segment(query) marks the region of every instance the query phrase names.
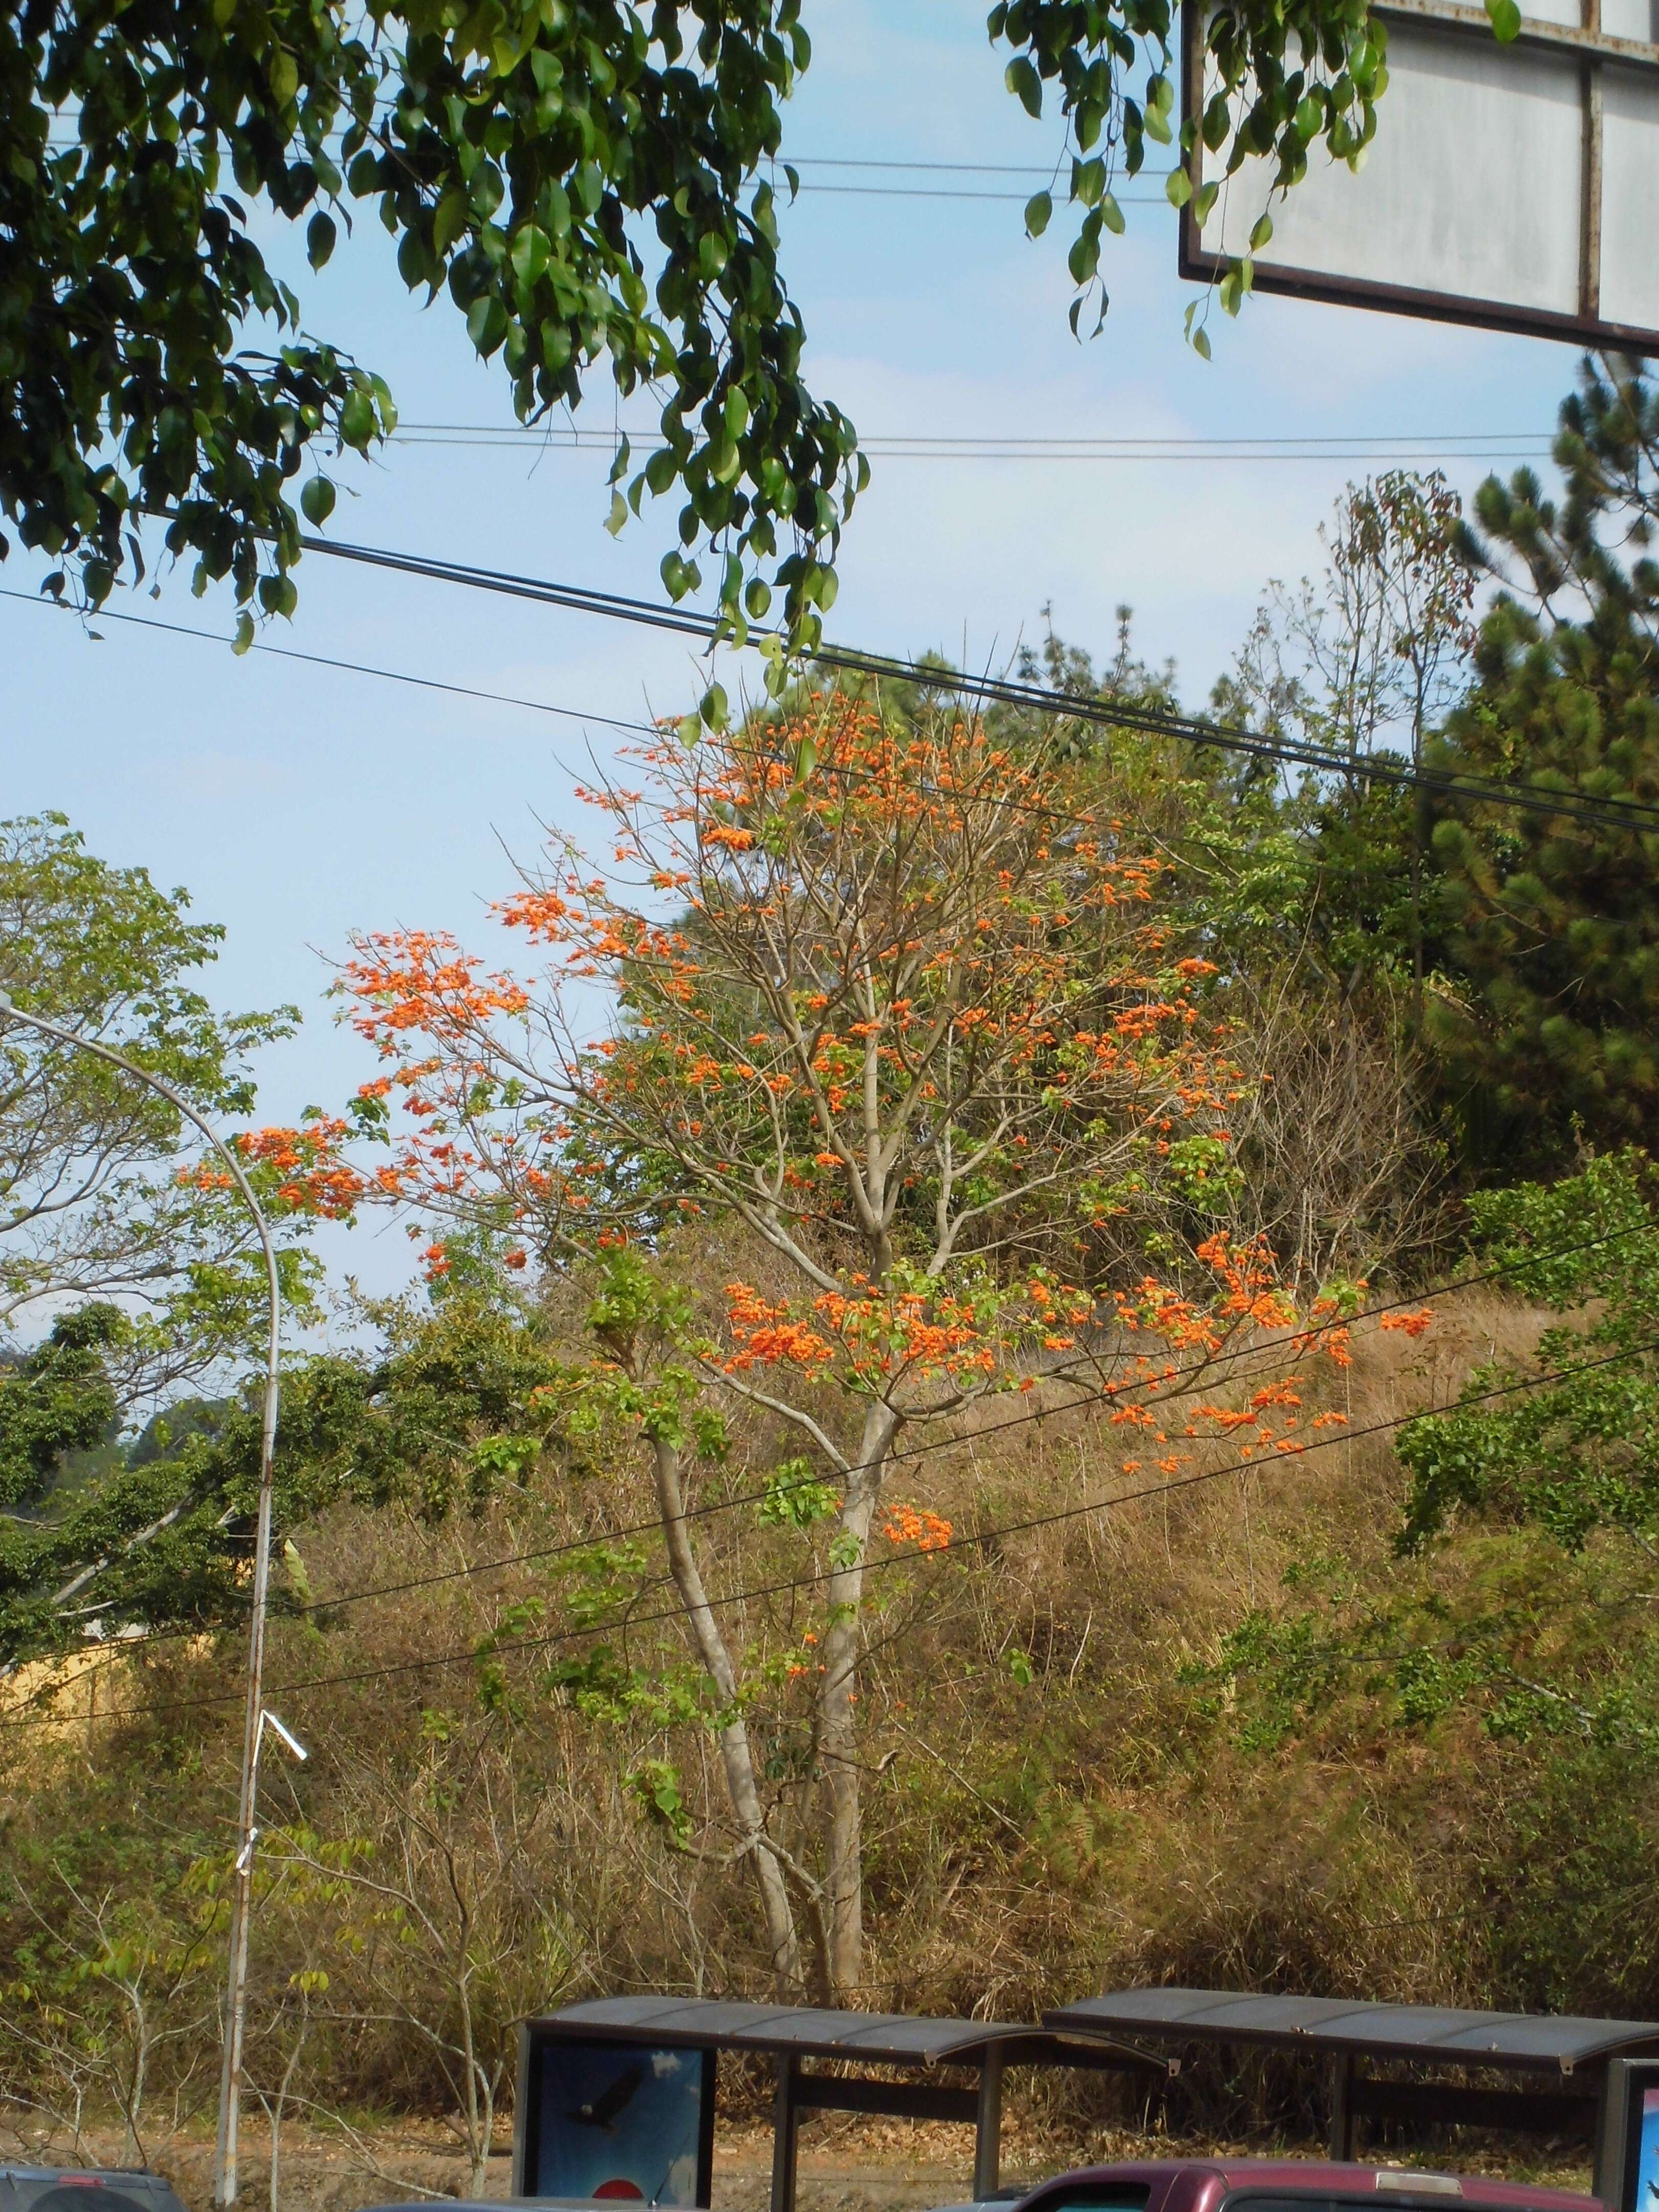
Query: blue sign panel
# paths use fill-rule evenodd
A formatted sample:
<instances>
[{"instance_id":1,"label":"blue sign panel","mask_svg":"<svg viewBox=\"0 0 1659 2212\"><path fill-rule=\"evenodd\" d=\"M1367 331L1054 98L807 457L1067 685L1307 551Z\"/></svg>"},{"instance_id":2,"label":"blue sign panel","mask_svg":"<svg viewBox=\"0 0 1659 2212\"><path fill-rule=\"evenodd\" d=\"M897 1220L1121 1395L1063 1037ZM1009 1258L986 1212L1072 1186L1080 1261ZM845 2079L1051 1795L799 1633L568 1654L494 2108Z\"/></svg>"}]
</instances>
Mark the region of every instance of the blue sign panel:
<instances>
[{"instance_id":1,"label":"blue sign panel","mask_svg":"<svg viewBox=\"0 0 1659 2212\"><path fill-rule=\"evenodd\" d=\"M1639 2114L1633 2112L1632 2117L1637 2136L1635 2187L1631 2212L1659 2212L1659 2087L1644 2085L1639 2088Z\"/></svg>"},{"instance_id":2,"label":"blue sign panel","mask_svg":"<svg viewBox=\"0 0 1659 2212\"><path fill-rule=\"evenodd\" d=\"M637 2203L672 2208L707 2207L711 2190L714 2055L708 2049L665 2047L603 2039L570 2040L532 2033L526 2078L521 2188L526 2196Z\"/></svg>"}]
</instances>

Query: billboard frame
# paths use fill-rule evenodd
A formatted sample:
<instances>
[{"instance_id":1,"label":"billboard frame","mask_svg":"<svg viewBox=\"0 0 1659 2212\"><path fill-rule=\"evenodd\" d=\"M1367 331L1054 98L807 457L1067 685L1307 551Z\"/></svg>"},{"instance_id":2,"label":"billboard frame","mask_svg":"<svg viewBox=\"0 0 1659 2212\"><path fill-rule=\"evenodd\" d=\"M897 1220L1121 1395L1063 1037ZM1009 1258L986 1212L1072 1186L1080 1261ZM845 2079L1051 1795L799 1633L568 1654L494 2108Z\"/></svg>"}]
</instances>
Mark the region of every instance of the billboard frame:
<instances>
[{"instance_id":1,"label":"billboard frame","mask_svg":"<svg viewBox=\"0 0 1659 2212\"><path fill-rule=\"evenodd\" d=\"M1524 16L1514 46L1570 52L1581 59L1585 122L1581 191L1579 309L1574 314L1459 295L1435 289L1313 271L1255 257L1252 289L1268 294L1370 309L1514 334L1554 338L1589 348L1659 356L1659 330L1609 322L1599 315L1602 186L1602 75L1606 62L1659 71L1659 45L1613 35L1600 28L1600 0L1583 0L1588 21L1577 27ZM1205 104L1203 27L1206 0L1182 0L1182 118L1194 126L1187 168L1193 191L1179 212L1178 273L1182 279L1212 284L1225 273L1233 258L1206 247L1194 209L1205 179L1206 152L1200 126ZM1377 0L1370 12L1382 18L1496 41L1485 8L1455 0ZM1379 128L1386 128L1386 94Z\"/></svg>"}]
</instances>

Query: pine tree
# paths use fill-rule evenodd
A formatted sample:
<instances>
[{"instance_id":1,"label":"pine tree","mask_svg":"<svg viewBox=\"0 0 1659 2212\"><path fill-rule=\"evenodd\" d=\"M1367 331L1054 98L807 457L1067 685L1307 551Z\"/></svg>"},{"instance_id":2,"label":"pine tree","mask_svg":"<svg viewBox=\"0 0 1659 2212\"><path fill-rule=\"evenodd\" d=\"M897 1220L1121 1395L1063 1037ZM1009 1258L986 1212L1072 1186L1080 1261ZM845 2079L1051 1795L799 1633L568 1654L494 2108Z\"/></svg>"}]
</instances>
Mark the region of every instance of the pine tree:
<instances>
[{"instance_id":1,"label":"pine tree","mask_svg":"<svg viewBox=\"0 0 1659 2212\"><path fill-rule=\"evenodd\" d=\"M1461 799L1441 809L1434 830L1443 987L1431 994L1426 1019L1447 1061L1474 1163L1547 1170L1578 1142L1659 1141L1659 813L1650 830ZM1501 587L1480 628L1473 689L1449 718L1431 765L1595 799L1659 806L1659 572L1649 550L1659 514L1659 391L1632 361L1585 361L1577 391L1564 403L1553 455L1564 479L1560 501L1547 500L1531 470L1485 483L1475 499L1480 532L1464 532L1465 556L1499 580Z\"/></svg>"}]
</instances>

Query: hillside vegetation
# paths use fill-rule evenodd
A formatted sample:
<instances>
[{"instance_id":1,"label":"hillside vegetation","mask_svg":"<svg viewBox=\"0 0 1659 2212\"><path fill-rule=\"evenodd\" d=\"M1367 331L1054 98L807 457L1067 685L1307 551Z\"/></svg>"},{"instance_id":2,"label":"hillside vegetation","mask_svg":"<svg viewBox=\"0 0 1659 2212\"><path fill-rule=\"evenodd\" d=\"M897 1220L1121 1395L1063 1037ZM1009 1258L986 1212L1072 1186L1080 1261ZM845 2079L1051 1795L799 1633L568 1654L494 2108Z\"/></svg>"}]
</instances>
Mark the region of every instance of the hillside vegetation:
<instances>
[{"instance_id":1,"label":"hillside vegetation","mask_svg":"<svg viewBox=\"0 0 1659 2212\"><path fill-rule=\"evenodd\" d=\"M1464 1712L1421 1730L1340 1720L1271 1747L1240 1737L1237 1695L1209 1680L1230 1631L1311 1578L1340 1575L1380 1595L1416 1571L1395 1556L1405 1483L1388 1437L1366 1437L1163 1497L1076 1511L1128 1489L1084 1420L1065 1414L1000 1437L993 1413L936 1474L931 1493L960 1534L1046 1519L979 1547L968 1540L888 1573L872 1607L867 2005L1018 2017L1081 1992L1148 1980L1650 2015L1659 1996L1648 1905L1659 1812L1651 1770L1615 1743L1496 1741ZM288 1571L319 1610L277 1626L271 1661L280 1688L272 1699L312 1753L304 1769L272 1762L257 1944L255 2078L312 2110L459 2112L463 2029L504 2086L517 2016L599 1990L764 1986L744 1874L704 1839L720 1830L719 1783L681 1732L685 1850L621 1779L610 1717L574 1709L533 1642L565 1595L558 1572L535 1560L456 1583L456 1565L589 1539L596 1506L619 1526L650 1516L647 1487L591 1470L568 1485L425 1523L416 1515L337 1506L318 1519ZM240 1754L237 1650L187 1638L73 1683L53 1723L5 1736L9 1957L89 1970L51 2009L9 2006L12 2068L25 2057L40 2100L61 2112L71 2083L119 2098L145 2040L141 2142L202 2100L221 1961L207 1934ZM1321 1385L1358 1430L1454 1397L1472 1365L1530 1347L1542 1318L1521 1303L1477 1289L1443 1301L1425 1335L1358 1334L1353 1364ZM1516 1531L1435 1572L1453 1620L1468 1587L1521 1579L1543 1595L1561 1570L1548 1545ZM709 1557L721 1588L769 1582L766 1534L737 1515L710 1524ZM641 1671L675 1663L678 1631L647 1599L617 1650ZM789 1643L788 1595L736 1609L743 1642ZM1255 2089L1207 2112L1223 2131L1262 2119ZM497 1654L438 1673L394 1670L494 1644ZM403 1583L404 1594L333 1611L333 1593Z\"/></svg>"},{"instance_id":2,"label":"hillside vegetation","mask_svg":"<svg viewBox=\"0 0 1659 2212\"><path fill-rule=\"evenodd\" d=\"M295 1127L240 1127L239 1160L276 1226L289 1342L272 1492L276 1553L266 1698L309 1756L267 1741L254 1870L250 2081L270 2132L332 2128L370 2172L386 2114L446 2129L477 2192L511 2097L516 2021L591 1991L660 1987L1016 2018L1085 1991L1147 1980L1653 2015L1659 1748L1659 574L1648 554L1659 397L1629 365L1589 366L1563 412L1559 507L1523 472L1476 501L1477 537L1443 483L1394 474L1346 495L1319 583L1273 590L1208 721L1170 724L1174 679L1120 650L1104 671L1051 637L1041 711L883 687L810 688L685 745L670 731L594 786L598 858L556 840L498 908L523 957L498 973L441 933L367 929L343 951L335 994L380 1072ZM142 1081L12 1024L0 1036L0 2085L27 2143L111 2128L142 2156L213 2102L259 1463L260 1261L227 1165ZM198 988L217 935L52 817L0 827L0 981L16 1003L119 1050L219 1121L250 1112L246 1056L295 1018L216 1015ZM1283 2070L1205 2063L1150 2120L1231 2132L1309 2125L1315 2087ZM381 1210L414 1233L422 1278L400 1298L325 1300L309 1228ZM1292 781L1217 742L1238 720L1316 757ZM1054 2085L1029 2094L1057 2131L1103 2113Z\"/></svg>"}]
</instances>

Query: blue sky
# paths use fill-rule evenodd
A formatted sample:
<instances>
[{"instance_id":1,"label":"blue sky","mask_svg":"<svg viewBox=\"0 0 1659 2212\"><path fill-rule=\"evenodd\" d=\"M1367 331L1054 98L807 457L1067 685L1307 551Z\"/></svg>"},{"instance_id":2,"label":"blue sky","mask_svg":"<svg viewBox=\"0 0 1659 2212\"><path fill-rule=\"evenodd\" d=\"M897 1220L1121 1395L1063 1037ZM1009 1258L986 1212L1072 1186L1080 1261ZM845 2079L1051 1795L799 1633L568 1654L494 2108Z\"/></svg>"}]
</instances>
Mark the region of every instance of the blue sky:
<instances>
[{"instance_id":1,"label":"blue sky","mask_svg":"<svg viewBox=\"0 0 1659 2212\"><path fill-rule=\"evenodd\" d=\"M370 1068L322 1002L328 968L353 927L441 926L493 951L487 905L511 885L511 854L534 855L541 822L571 822L571 764L613 742L604 730L104 623L95 644L69 618L1 598L6 813L63 809L101 855L190 888L198 914L229 932L210 992L225 1006L298 1000L306 1030L263 1065L262 1111L271 1119L341 1099ZM811 379L870 435L1443 436L1548 431L1576 365L1569 347L1259 296L1235 325L1214 317L1215 360L1206 367L1183 343L1172 214L1139 204L1103 264L1113 305L1103 335L1081 346L1070 337L1064 217L1037 243L1024 239L1018 200L871 197L809 189L783 218L787 273L808 325ZM1039 635L1044 602L1066 640L1108 653L1118 602L1132 603L1141 653L1176 660L1183 697L1199 702L1243 635L1265 581L1317 567L1316 526L1358 463L890 461L882 463L846 538L832 635L891 653L939 648L983 665ZM684 709L702 682L682 640L310 559L300 569L298 615L271 641L609 715ZM815 61L786 121L785 155L820 159L1040 164L1053 156L1059 125L1030 122L1004 90L977 0L806 0ZM602 453L473 451L400 444L355 478L330 527L340 536L656 598L674 502L609 538ZM320 280L295 270L311 329L345 344L389 379L405 422L511 423L504 373L478 362L447 301L422 313L404 293L371 209ZM114 608L228 631L228 605L192 601L184 572ZM407 1270L402 1237L357 1236L338 1256L378 1288ZM912 175L910 184L1024 193L1020 178ZM579 420L604 430L615 409L598 381ZM40 572L14 550L0 586L28 590ZM1459 460L1447 472L1467 492L1486 465Z\"/></svg>"}]
</instances>

